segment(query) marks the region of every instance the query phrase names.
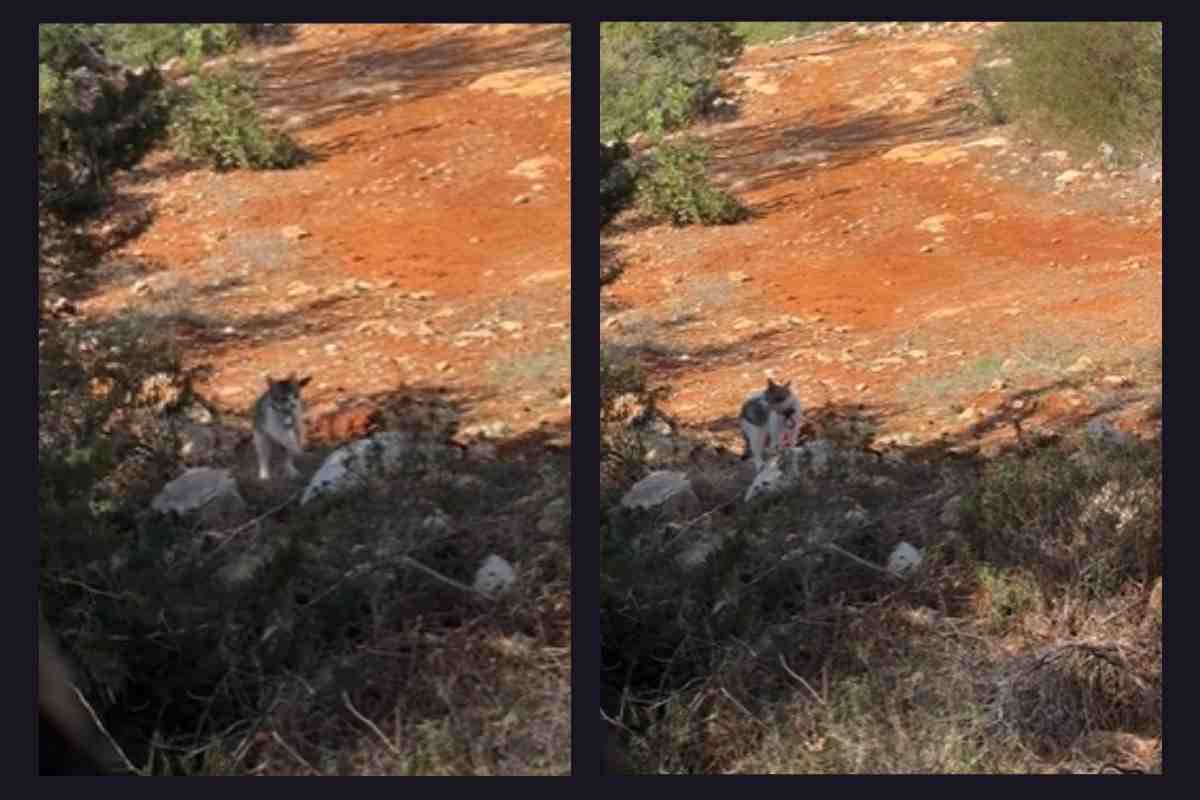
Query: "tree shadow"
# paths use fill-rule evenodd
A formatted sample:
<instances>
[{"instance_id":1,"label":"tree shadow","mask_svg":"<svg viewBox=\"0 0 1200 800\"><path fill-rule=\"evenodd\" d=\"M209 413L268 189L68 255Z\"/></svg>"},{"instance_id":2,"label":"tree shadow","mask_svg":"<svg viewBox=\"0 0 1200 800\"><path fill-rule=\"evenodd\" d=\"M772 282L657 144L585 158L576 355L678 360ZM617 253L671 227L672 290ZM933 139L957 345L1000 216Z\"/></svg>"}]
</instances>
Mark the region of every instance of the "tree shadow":
<instances>
[{"instance_id":1,"label":"tree shadow","mask_svg":"<svg viewBox=\"0 0 1200 800\"><path fill-rule=\"evenodd\" d=\"M466 32L453 32L403 51L363 44L347 57L330 51L303 50L275 55L264 68L263 100L284 117L303 118L297 129L317 128L348 117L366 115L382 107L434 97L464 86L485 75L507 70L540 69L553 65L569 67L569 52L560 45L564 31L557 27L509 33L494 43ZM324 159L350 145L343 137L314 148L313 159ZM437 126L422 122L405 131L404 135L421 135L435 131ZM333 92L342 81L347 83L340 95Z\"/></svg>"}]
</instances>

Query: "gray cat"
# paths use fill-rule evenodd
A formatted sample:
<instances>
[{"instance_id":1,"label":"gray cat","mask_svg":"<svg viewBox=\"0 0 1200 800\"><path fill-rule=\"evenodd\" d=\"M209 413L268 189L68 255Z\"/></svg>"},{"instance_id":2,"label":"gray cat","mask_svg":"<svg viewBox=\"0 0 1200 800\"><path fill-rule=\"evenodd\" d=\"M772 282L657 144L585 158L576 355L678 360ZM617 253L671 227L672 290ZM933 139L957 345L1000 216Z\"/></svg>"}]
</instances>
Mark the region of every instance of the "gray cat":
<instances>
[{"instance_id":1,"label":"gray cat","mask_svg":"<svg viewBox=\"0 0 1200 800\"><path fill-rule=\"evenodd\" d=\"M768 450L794 445L802 411L799 400L791 389L791 382L778 384L768 377L767 389L751 394L743 404L739 417L739 422L745 443L745 451L741 459L753 457L756 473L762 469Z\"/></svg>"},{"instance_id":2,"label":"gray cat","mask_svg":"<svg viewBox=\"0 0 1200 800\"><path fill-rule=\"evenodd\" d=\"M293 373L278 382L267 375L268 390L256 401L254 410L253 435L261 482L270 480L269 462L272 449L283 449L286 473L289 477L296 478L300 474L293 464L292 458L301 454L305 445L304 407L300 394L303 387L311 380L311 375L298 380Z\"/></svg>"}]
</instances>

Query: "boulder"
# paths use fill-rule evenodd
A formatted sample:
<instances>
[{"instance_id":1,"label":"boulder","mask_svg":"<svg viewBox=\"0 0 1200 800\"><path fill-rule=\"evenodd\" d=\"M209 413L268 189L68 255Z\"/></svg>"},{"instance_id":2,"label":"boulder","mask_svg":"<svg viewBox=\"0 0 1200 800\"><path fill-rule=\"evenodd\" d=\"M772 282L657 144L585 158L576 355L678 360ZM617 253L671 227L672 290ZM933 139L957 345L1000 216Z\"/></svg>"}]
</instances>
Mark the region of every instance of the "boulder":
<instances>
[{"instance_id":1,"label":"boulder","mask_svg":"<svg viewBox=\"0 0 1200 800\"><path fill-rule=\"evenodd\" d=\"M784 450L768 461L758 473L745 495L745 502L749 502L762 495L775 493L796 485L806 477L824 477L829 474L836 451L832 442L825 439L816 439Z\"/></svg>"},{"instance_id":2,"label":"boulder","mask_svg":"<svg viewBox=\"0 0 1200 800\"><path fill-rule=\"evenodd\" d=\"M210 526L227 524L246 511L246 504L238 490L237 483L230 470L205 467L187 469L183 474L166 485L152 502L152 509L163 514L174 512L182 515L198 513L201 521Z\"/></svg>"},{"instance_id":3,"label":"boulder","mask_svg":"<svg viewBox=\"0 0 1200 800\"><path fill-rule=\"evenodd\" d=\"M358 440L337 449L327 457L304 490L300 501L302 505L321 495L334 494L364 485L367 475L372 472L381 472L398 468L415 450L414 437L409 433L389 431Z\"/></svg>"},{"instance_id":4,"label":"boulder","mask_svg":"<svg viewBox=\"0 0 1200 800\"><path fill-rule=\"evenodd\" d=\"M660 509L668 513L688 515L696 513L699 507L699 501L686 474L679 472L662 470L651 473L633 486L622 498L622 506L629 509Z\"/></svg>"}]
</instances>

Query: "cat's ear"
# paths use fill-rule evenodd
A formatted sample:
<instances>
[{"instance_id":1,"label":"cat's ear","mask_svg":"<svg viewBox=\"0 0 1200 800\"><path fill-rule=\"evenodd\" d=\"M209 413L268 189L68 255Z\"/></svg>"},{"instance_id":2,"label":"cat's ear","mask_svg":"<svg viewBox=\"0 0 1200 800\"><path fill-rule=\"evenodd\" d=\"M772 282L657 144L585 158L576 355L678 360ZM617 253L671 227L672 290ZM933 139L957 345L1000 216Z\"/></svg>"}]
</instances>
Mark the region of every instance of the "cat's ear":
<instances>
[{"instance_id":1,"label":"cat's ear","mask_svg":"<svg viewBox=\"0 0 1200 800\"><path fill-rule=\"evenodd\" d=\"M297 387L302 388L308 384L311 380L312 376L310 375L299 379L297 382Z\"/></svg>"},{"instance_id":2,"label":"cat's ear","mask_svg":"<svg viewBox=\"0 0 1200 800\"><path fill-rule=\"evenodd\" d=\"M267 386L269 389L273 387L275 382L269 373L265 377Z\"/></svg>"},{"instance_id":3,"label":"cat's ear","mask_svg":"<svg viewBox=\"0 0 1200 800\"><path fill-rule=\"evenodd\" d=\"M790 379L789 381L783 384L782 384L781 388L786 389L790 389L792 382Z\"/></svg>"},{"instance_id":4,"label":"cat's ear","mask_svg":"<svg viewBox=\"0 0 1200 800\"><path fill-rule=\"evenodd\" d=\"M767 377L768 385L768 389L772 389L776 388L776 385L771 377Z\"/></svg>"}]
</instances>

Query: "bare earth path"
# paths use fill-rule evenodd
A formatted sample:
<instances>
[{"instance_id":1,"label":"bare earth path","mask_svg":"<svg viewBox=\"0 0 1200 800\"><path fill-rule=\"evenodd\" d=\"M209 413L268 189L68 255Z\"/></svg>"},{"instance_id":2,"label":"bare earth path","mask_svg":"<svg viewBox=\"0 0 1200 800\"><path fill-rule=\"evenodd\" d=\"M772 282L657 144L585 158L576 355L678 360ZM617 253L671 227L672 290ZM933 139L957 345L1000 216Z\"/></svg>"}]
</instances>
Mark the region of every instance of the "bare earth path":
<instances>
[{"instance_id":1,"label":"bare earth path","mask_svg":"<svg viewBox=\"0 0 1200 800\"><path fill-rule=\"evenodd\" d=\"M980 419L1015 405L1029 425L1055 427L1106 413L1121 427L1137 427L1160 390L1162 329L1161 165L1122 173L1068 159L1006 127L984 127L963 112L967 79L986 26L977 24L859 39L840 31L747 51L727 76L741 106L735 119L708 123L696 131L713 147L712 175L755 212L752 220L732 227L644 228L627 212L606 231L605 243L629 268L606 295L602 318L604 341L634 348L649 360L656 380L676 390L665 410L720 443L736 447L735 415L745 394L764 384L764 374L793 379L807 405L857 408L890 436L917 443L968 433L978 441L998 440L1014 432L1002 426L973 429Z\"/></svg>"},{"instance_id":2,"label":"bare earth path","mask_svg":"<svg viewBox=\"0 0 1200 800\"><path fill-rule=\"evenodd\" d=\"M191 362L213 366L201 390L234 414L247 411L268 373L312 372L310 392L315 416L369 400L378 405L408 392L443 398L457 408L464 424L489 424L493 431L565 443L569 428L569 195L570 77L565 25L298 25L291 41L238 55L261 66L265 113L314 156L309 163L290 171L214 173L185 167L163 152L123 179L110 226L114 233L139 228L107 261L98 289L80 306L86 316L138 309L175 331Z\"/></svg>"}]
</instances>

